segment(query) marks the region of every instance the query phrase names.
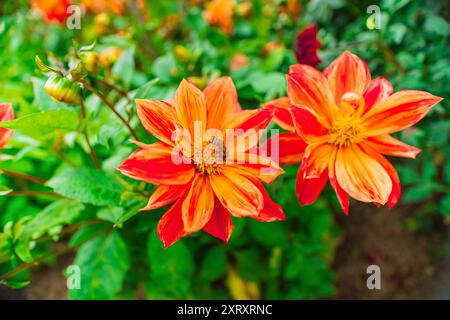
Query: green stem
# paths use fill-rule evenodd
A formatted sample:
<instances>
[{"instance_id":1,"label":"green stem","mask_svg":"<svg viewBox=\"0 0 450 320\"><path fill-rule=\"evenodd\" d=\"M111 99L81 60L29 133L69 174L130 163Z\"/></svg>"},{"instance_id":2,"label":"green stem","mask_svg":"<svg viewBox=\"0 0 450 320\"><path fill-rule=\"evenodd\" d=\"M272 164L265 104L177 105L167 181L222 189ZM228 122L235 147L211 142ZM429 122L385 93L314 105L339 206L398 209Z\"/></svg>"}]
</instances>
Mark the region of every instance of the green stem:
<instances>
[{"instance_id":1,"label":"green stem","mask_svg":"<svg viewBox=\"0 0 450 320\"><path fill-rule=\"evenodd\" d=\"M5 195L9 197L12 196L32 196L30 197L37 196L46 196L59 198L63 198L65 197L61 195L54 192L41 191L37 190L20 190L16 191L13 191Z\"/></svg>"},{"instance_id":2,"label":"green stem","mask_svg":"<svg viewBox=\"0 0 450 320\"><path fill-rule=\"evenodd\" d=\"M100 167L99 163L98 158L93 147L90 142L89 139L87 128L87 124L85 123L83 125L83 134L85 138L86 143L88 146L92 160L96 169L99 169ZM84 123L86 119L86 114L84 102L85 101L81 100L80 107L80 109L82 117Z\"/></svg>"},{"instance_id":3,"label":"green stem","mask_svg":"<svg viewBox=\"0 0 450 320\"><path fill-rule=\"evenodd\" d=\"M28 180L35 183L44 185L46 181L40 178L27 174L16 172L4 169L0 169L0 174L4 174L9 176L21 179Z\"/></svg>"},{"instance_id":4,"label":"green stem","mask_svg":"<svg viewBox=\"0 0 450 320\"><path fill-rule=\"evenodd\" d=\"M125 118L122 117L122 116L107 99L104 95L95 88L85 81L81 82L83 83L86 89L87 89L96 95L101 99L103 103L107 105L112 112L118 117L123 124L127 127L134 139L139 140L139 139L133 128L130 125Z\"/></svg>"}]
</instances>

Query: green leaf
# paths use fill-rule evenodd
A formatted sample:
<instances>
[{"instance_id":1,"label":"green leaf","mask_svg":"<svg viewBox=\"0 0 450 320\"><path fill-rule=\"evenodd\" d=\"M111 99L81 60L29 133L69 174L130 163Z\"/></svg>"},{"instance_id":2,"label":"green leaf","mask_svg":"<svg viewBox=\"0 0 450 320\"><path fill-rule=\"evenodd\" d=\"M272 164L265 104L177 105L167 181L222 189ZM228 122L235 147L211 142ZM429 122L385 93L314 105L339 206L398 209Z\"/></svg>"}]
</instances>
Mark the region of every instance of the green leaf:
<instances>
[{"instance_id":1,"label":"green leaf","mask_svg":"<svg viewBox=\"0 0 450 320\"><path fill-rule=\"evenodd\" d=\"M76 131L80 124L77 112L70 110L51 110L29 114L17 119L8 121L0 122L0 127L20 130L23 133L32 137L45 137L49 135L55 134L55 131L65 132Z\"/></svg>"},{"instance_id":2,"label":"green leaf","mask_svg":"<svg viewBox=\"0 0 450 320\"><path fill-rule=\"evenodd\" d=\"M208 282L212 282L225 275L226 271L227 263L226 257L225 246L219 246L211 249L206 252L202 260L200 267L200 272L199 276L204 280Z\"/></svg>"},{"instance_id":3,"label":"green leaf","mask_svg":"<svg viewBox=\"0 0 450 320\"><path fill-rule=\"evenodd\" d=\"M46 185L52 188L56 192L69 198L76 199L83 203L87 203L99 206L109 205L114 206L118 206L120 203L120 195L124 188L115 180L114 176L108 174L104 172L88 168L68 168L59 173L46 183Z\"/></svg>"},{"instance_id":4,"label":"green leaf","mask_svg":"<svg viewBox=\"0 0 450 320\"><path fill-rule=\"evenodd\" d=\"M105 223L96 223L88 225L82 227L75 233L73 235L70 239L69 244L71 246L76 246L99 234L103 232L106 232L110 226Z\"/></svg>"},{"instance_id":5,"label":"green leaf","mask_svg":"<svg viewBox=\"0 0 450 320\"><path fill-rule=\"evenodd\" d=\"M286 226L284 223L280 222L262 223L258 221L252 220L249 223L250 231L254 238L263 245L269 248L276 246L282 247L287 243L286 234Z\"/></svg>"},{"instance_id":6,"label":"green leaf","mask_svg":"<svg viewBox=\"0 0 450 320\"><path fill-rule=\"evenodd\" d=\"M121 289L125 275L130 266L129 252L126 244L119 233L116 231L112 231L108 234L99 236L92 240L85 243L79 248L74 264L80 267L80 289L69 289L69 298L78 300L87 299L114 299Z\"/></svg>"},{"instance_id":7,"label":"green leaf","mask_svg":"<svg viewBox=\"0 0 450 320\"><path fill-rule=\"evenodd\" d=\"M253 281L260 281L263 277L265 273L264 268L255 268L255 262L258 262L258 264L261 264L263 260L260 252L254 248L239 251L236 255L237 261L238 272L244 280Z\"/></svg>"},{"instance_id":8,"label":"green leaf","mask_svg":"<svg viewBox=\"0 0 450 320\"><path fill-rule=\"evenodd\" d=\"M135 48L131 47L123 52L115 64L112 69L112 73L113 77L117 78L122 80L123 84L128 88L134 75L135 67L134 56L135 52Z\"/></svg>"},{"instance_id":9,"label":"green leaf","mask_svg":"<svg viewBox=\"0 0 450 320\"><path fill-rule=\"evenodd\" d=\"M274 72L266 73L256 72L251 75L250 84L256 92L264 94L271 93L276 93L281 94L286 91L286 86L285 75L279 72Z\"/></svg>"},{"instance_id":10,"label":"green leaf","mask_svg":"<svg viewBox=\"0 0 450 320\"><path fill-rule=\"evenodd\" d=\"M150 81L149 81L142 86L140 87L136 90L132 94L134 98L143 99L153 98L148 94L150 93L152 88L159 82L159 79L157 78Z\"/></svg>"},{"instance_id":11,"label":"green leaf","mask_svg":"<svg viewBox=\"0 0 450 320\"><path fill-rule=\"evenodd\" d=\"M194 261L190 252L183 242L179 241L165 250L162 243L157 236L156 230L153 230L149 237L147 249L150 268L150 280L147 287L147 291L149 298L178 298L187 297L190 290L191 280L194 269Z\"/></svg>"},{"instance_id":12,"label":"green leaf","mask_svg":"<svg viewBox=\"0 0 450 320\"><path fill-rule=\"evenodd\" d=\"M20 234L14 246L15 252L23 261L28 262L33 260L30 250L30 241L38 238L46 234L56 237L62 226L73 223L78 217L80 213L84 208L82 204L75 200L64 199L54 202L45 208L34 217L25 221L22 226ZM17 224L15 226L16 229Z\"/></svg>"},{"instance_id":13,"label":"green leaf","mask_svg":"<svg viewBox=\"0 0 450 320\"><path fill-rule=\"evenodd\" d=\"M174 68L176 67L176 62L172 54L167 54L167 55L159 57L154 61L152 68L152 70L156 77L158 77L162 82L166 82L166 83L170 82L171 78L171 74L170 71Z\"/></svg>"},{"instance_id":14,"label":"green leaf","mask_svg":"<svg viewBox=\"0 0 450 320\"><path fill-rule=\"evenodd\" d=\"M429 127L428 134L428 142L433 146L444 146L448 143L450 131L450 121L448 120L443 120L439 121L433 121L433 124Z\"/></svg>"},{"instance_id":15,"label":"green leaf","mask_svg":"<svg viewBox=\"0 0 450 320\"><path fill-rule=\"evenodd\" d=\"M448 194L440 201L439 210L441 213L448 217L450 217L450 194Z\"/></svg>"},{"instance_id":16,"label":"green leaf","mask_svg":"<svg viewBox=\"0 0 450 320\"><path fill-rule=\"evenodd\" d=\"M12 240L10 236L4 233L0 233L0 261L7 260L8 260L11 255L12 253L13 255L13 249Z\"/></svg>"},{"instance_id":17,"label":"green leaf","mask_svg":"<svg viewBox=\"0 0 450 320\"><path fill-rule=\"evenodd\" d=\"M402 200L406 203L410 203L423 201L429 198L432 194L433 189L433 185L429 183L422 183L411 187L407 189L406 190L402 198Z\"/></svg>"},{"instance_id":18,"label":"green leaf","mask_svg":"<svg viewBox=\"0 0 450 320\"><path fill-rule=\"evenodd\" d=\"M426 19L425 22L424 28L427 32L434 33L439 35L446 36L450 33L450 26L448 22L443 18L439 16L433 14L429 14Z\"/></svg>"},{"instance_id":19,"label":"green leaf","mask_svg":"<svg viewBox=\"0 0 450 320\"><path fill-rule=\"evenodd\" d=\"M116 221L114 221L115 223L115 227L116 225L120 228L121 228L124 222L125 222L136 215L137 214L141 212L140 209L146 204L139 203L138 204L132 207L125 211L124 211L122 215L118 217Z\"/></svg>"},{"instance_id":20,"label":"green leaf","mask_svg":"<svg viewBox=\"0 0 450 320\"><path fill-rule=\"evenodd\" d=\"M120 207L106 207L108 208L104 208L100 209L97 213L97 216L99 219L111 222L115 224L120 217L124 214L124 209Z\"/></svg>"}]
</instances>

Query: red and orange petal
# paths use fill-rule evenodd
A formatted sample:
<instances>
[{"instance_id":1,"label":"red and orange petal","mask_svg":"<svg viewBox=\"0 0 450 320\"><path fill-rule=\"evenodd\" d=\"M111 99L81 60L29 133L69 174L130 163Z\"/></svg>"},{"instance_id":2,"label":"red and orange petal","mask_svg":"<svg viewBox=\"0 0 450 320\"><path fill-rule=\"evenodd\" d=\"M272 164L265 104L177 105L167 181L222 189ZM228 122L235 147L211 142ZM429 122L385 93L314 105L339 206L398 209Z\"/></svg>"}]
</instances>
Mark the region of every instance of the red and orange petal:
<instances>
[{"instance_id":1,"label":"red and orange petal","mask_svg":"<svg viewBox=\"0 0 450 320\"><path fill-rule=\"evenodd\" d=\"M287 92L292 105L297 105L307 109L317 116L317 120L323 125L328 128L330 127L334 115L338 109L335 103L334 98L326 77L319 71L307 65L297 65L294 72L287 74Z\"/></svg>"},{"instance_id":2,"label":"red and orange petal","mask_svg":"<svg viewBox=\"0 0 450 320\"><path fill-rule=\"evenodd\" d=\"M353 198L360 201L369 203L374 202L382 205L387 202L392 190L392 180L381 164L376 160L368 155L358 146L356 145L351 147L338 149L336 158L335 169L336 178L340 186Z\"/></svg>"},{"instance_id":3,"label":"red and orange petal","mask_svg":"<svg viewBox=\"0 0 450 320\"><path fill-rule=\"evenodd\" d=\"M433 106L443 99L423 91L409 90L403 90L393 94L387 98L381 103L373 107L364 114L362 118L367 128L366 136L377 136L396 132L407 128L413 125L422 119Z\"/></svg>"},{"instance_id":4,"label":"red and orange petal","mask_svg":"<svg viewBox=\"0 0 450 320\"><path fill-rule=\"evenodd\" d=\"M261 152L265 152L268 157L274 159L279 159L280 165L289 165L299 163L301 162L307 144L297 133L285 132L272 137L265 141L265 143L260 147Z\"/></svg>"},{"instance_id":5,"label":"red and orange petal","mask_svg":"<svg viewBox=\"0 0 450 320\"><path fill-rule=\"evenodd\" d=\"M233 223L231 219L231 213L224 208L216 197L213 211L210 219L203 229L206 232L217 238L218 238L227 243L234 229Z\"/></svg>"},{"instance_id":6,"label":"red and orange petal","mask_svg":"<svg viewBox=\"0 0 450 320\"><path fill-rule=\"evenodd\" d=\"M393 93L393 88L391 84L386 78L378 77L369 83L368 87L364 93L365 106L364 113L371 109L373 107L381 103L388 97Z\"/></svg>"},{"instance_id":7,"label":"red and orange petal","mask_svg":"<svg viewBox=\"0 0 450 320\"><path fill-rule=\"evenodd\" d=\"M258 154L249 152L240 155L238 159L232 159L235 160L239 160L246 163L241 163L237 161L228 164L228 166L234 168L239 169L248 173L252 175L262 181L266 183L271 183L280 175L284 173L284 169L280 168L276 161L271 158L274 155L269 155L265 156L263 151L258 150Z\"/></svg>"},{"instance_id":8,"label":"red and orange petal","mask_svg":"<svg viewBox=\"0 0 450 320\"><path fill-rule=\"evenodd\" d=\"M224 119L241 110L239 103L236 89L230 77L222 77L212 82L205 88L203 92L205 96L207 115L207 128L221 128Z\"/></svg>"},{"instance_id":9,"label":"red and orange petal","mask_svg":"<svg viewBox=\"0 0 450 320\"><path fill-rule=\"evenodd\" d=\"M327 128L317 121L317 117L312 110L306 108L293 105L289 110L291 114L294 127L298 135L306 141L310 142L320 140L318 137L323 137L327 135L329 131L329 128Z\"/></svg>"},{"instance_id":10,"label":"red and orange petal","mask_svg":"<svg viewBox=\"0 0 450 320\"><path fill-rule=\"evenodd\" d=\"M11 104L7 103L0 103L0 122L12 120L15 118L14 115L14 111ZM0 127L0 148L3 148L6 143L10 140L14 133L14 131L6 128Z\"/></svg>"},{"instance_id":11,"label":"red and orange petal","mask_svg":"<svg viewBox=\"0 0 450 320\"><path fill-rule=\"evenodd\" d=\"M282 128L286 130L291 132L295 131L294 122L293 124L291 113L290 115L289 109L291 105L290 99L288 97L284 97L266 103L262 106L269 110L273 113L273 118L274 122L278 124Z\"/></svg>"},{"instance_id":12,"label":"red and orange petal","mask_svg":"<svg viewBox=\"0 0 450 320\"><path fill-rule=\"evenodd\" d=\"M161 143L156 143L149 145L144 149L140 149L134 152L120 165L117 168L121 173L134 179L144 181L153 184L180 185L185 184L193 179L195 171L194 165L189 163L184 163L176 164L172 159L172 147Z\"/></svg>"},{"instance_id":13,"label":"red and orange petal","mask_svg":"<svg viewBox=\"0 0 450 320\"><path fill-rule=\"evenodd\" d=\"M140 209L141 211L146 210L151 210L159 208L167 205L174 202L181 197L188 188L189 184L184 184L180 185L159 185L151 196L145 208Z\"/></svg>"},{"instance_id":14,"label":"red and orange petal","mask_svg":"<svg viewBox=\"0 0 450 320\"><path fill-rule=\"evenodd\" d=\"M192 84L187 81L188 80L183 79L178 88L175 94L174 103L176 113L179 121L183 127L189 131L192 137L193 137L195 133L194 131L195 123L199 123L201 127L202 132L205 132L206 124L206 102L204 93Z\"/></svg>"},{"instance_id":15,"label":"red and orange petal","mask_svg":"<svg viewBox=\"0 0 450 320\"><path fill-rule=\"evenodd\" d=\"M327 79L337 105L339 105L342 97L345 93L352 92L362 96L368 87L371 80L371 74L365 62L355 55L346 50L326 68L323 73Z\"/></svg>"},{"instance_id":16,"label":"red and orange petal","mask_svg":"<svg viewBox=\"0 0 450 320\"><path fill-rule=\"evenodd\" d=\"M243 171L237 168L227 167L223 170L223 174L210 176L210 181L215 194L222 205L233 215L237 217L257 216L263 207L264 205L264 200L260 191L249 178L242 175Z\"/></svg>"},{"instance_id":17,"label":"red and orange petal","mask_svg":"<svg viewBox=\"0 0 450 320\"><path fill-rule=\"evenodd\" d=\"M214 207L214 193L208 176L197 173L194 179L182 202L182 217L184 229L187 232L195 232L201 230L211 218Z\"/></svg>"},{"instance_id":18,"label":"red and orange petal","mask_svg":"<svg viewBox=\"0 0 450 320\"><path fill-rule=\"evenodd\" d=\"M173 144L172 135L176 128L175 124L177 123L177 115L174 108L169 104L165 102L147 99L148 100L140 99L136 99L137 109L137 113L141 123L148 132L163 142L169 144Z\"/></svg>"},{"instance_id":19,"label":"red and orange petal","mask_svg":"<svg viewBox=\"0 0 450 320\"><path fill-rule=\"evenodd\" d=\"M417 154L421 152L421 150L412 146L410 146L398 140L387 134L386 135L382 135L368 138L361 142L362 146L367 146L373 149L377 152L381 154L392 156L402 157L407 158L416 158Z\"/></svg>"}]
</instances>

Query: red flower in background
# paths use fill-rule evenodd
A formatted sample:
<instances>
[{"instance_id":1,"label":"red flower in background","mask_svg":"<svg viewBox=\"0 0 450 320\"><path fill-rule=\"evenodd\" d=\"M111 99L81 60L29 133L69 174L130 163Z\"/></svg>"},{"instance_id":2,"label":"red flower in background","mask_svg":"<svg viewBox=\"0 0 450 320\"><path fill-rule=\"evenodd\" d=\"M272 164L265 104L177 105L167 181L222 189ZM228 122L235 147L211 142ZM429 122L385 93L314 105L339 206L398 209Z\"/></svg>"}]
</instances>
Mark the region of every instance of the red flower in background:
<instances>
[{"instance_id":1,"label":"red flower in background","mask_svg":"<svg viewBox=\"0 0 450 320\"><path fill-rule=\"evenodd\" d=\"M392 207L398 202L401 190L399 178L394 168L383 155L413 158L421 151L392 137L392 133L408 128L421 120L432 107L443 99L423 91L405 90L394 93L389 81L380 77L373 80L365 62L347 50L325 69L323 73L307 65L302 64L291 66L290 72L287 76L288 88L288 97L275 100L266 104L265 108L274 109L275 121L283 128L292 132L280 134L280 163L291 163L302 162L297 175L296 192L300 204L310 204L315 202L328 180L335 191L344 212L348 215L349 197L365 202Z\"/></svg>"},{"instance_id":2,"label":"red flower in background","mask_svg":"<svg viewBox=\"0 0 450 320\"><path fill-rule=\"evenodd\" d=\"M64 22L69 15L67 12L67 8L71 5L70 1L66 0L31 0L31 3L34 9L38 12L45 18L47 22L56 22L60 24L64 23Z\"/></svg>"},{"instance_id":3,"label":"red flower in background","mask_svg":"<svg viewBox=\"0 0 450 320\"><path fill-rule=\"evenodd\" d=\"M295 40L294 50L297 61L301 64L304 64L316 67L321 61L316 51L321 47L321 43L317 39L317 25L311 25L306 27L300 32L298 34Z\"/></svg>"},{"instance_id":4,"label":"red flower in background","mask_svg":"<svg viewBox=\"0 0 450 320\"><path fill-rule=\"evenodd\" d=\"M12 120L14 119L14 112L12 107L11 104L7 103L0 103L0 122ZM4 146L13 135L14 134L13 130L1 127L0 128L0 148L3 148Z\"/></svg>"},{"instance_id":5,"label":"red flower in background","mask_svg":"<svg viewBox=\"0 0 450 320\"><path fill-rule=\"evenodd\" d=\"M149 145L139 142L135 142L140 148L127 158L117 169L131 178L158 185L144 210L151 210L174 203L163 216L158 224L157 233L166 248L180 238L202 229L214 236L227 242L234 228L231 217L249 217L265 222L284 219L283 209L270 199L261 181L270 183L283 171L274 162L254 152L261 137L256 130L265 129L271 120L271 112L263 109L251 110L242 110L237 99L237 93L231 78L224 77L211 82L203 92L185 80L182 81L173 99L167 101L145 100L137 99L137 112L141 122L147 131L161 141ZM177 163L173 159L174 151L179 146L183 161ZM244 141L236 139L235 130L242 131L240 137L244 137ZM225 160L245 159L245 162L225 162ZM214 138L206 133L212 130L216 132ZM183 129L181 135L176 129Z\"/></svg>"}]
</instances>

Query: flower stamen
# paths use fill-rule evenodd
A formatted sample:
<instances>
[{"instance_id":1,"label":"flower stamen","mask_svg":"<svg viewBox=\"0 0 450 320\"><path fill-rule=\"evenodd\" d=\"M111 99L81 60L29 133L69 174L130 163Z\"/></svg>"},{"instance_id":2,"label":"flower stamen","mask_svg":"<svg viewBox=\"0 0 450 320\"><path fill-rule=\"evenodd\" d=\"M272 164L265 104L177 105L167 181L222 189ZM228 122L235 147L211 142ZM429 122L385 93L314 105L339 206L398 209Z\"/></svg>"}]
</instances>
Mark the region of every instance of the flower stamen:
<instances>
[{"instance_id":1,"label":"flower stamen","mask_svg":"<svg viewBox=\"0 0 450 320\"><path fill-rule=\"evenodd\" d=\"M225 161L226 155L226 150L222 139L218 138L212 138L212 139L203 143L202 148L198 148L194 153L192 157L196 166L197 171L203 174L213 175L219 173L221 168Z\"/></svg>"}]
</instances>

